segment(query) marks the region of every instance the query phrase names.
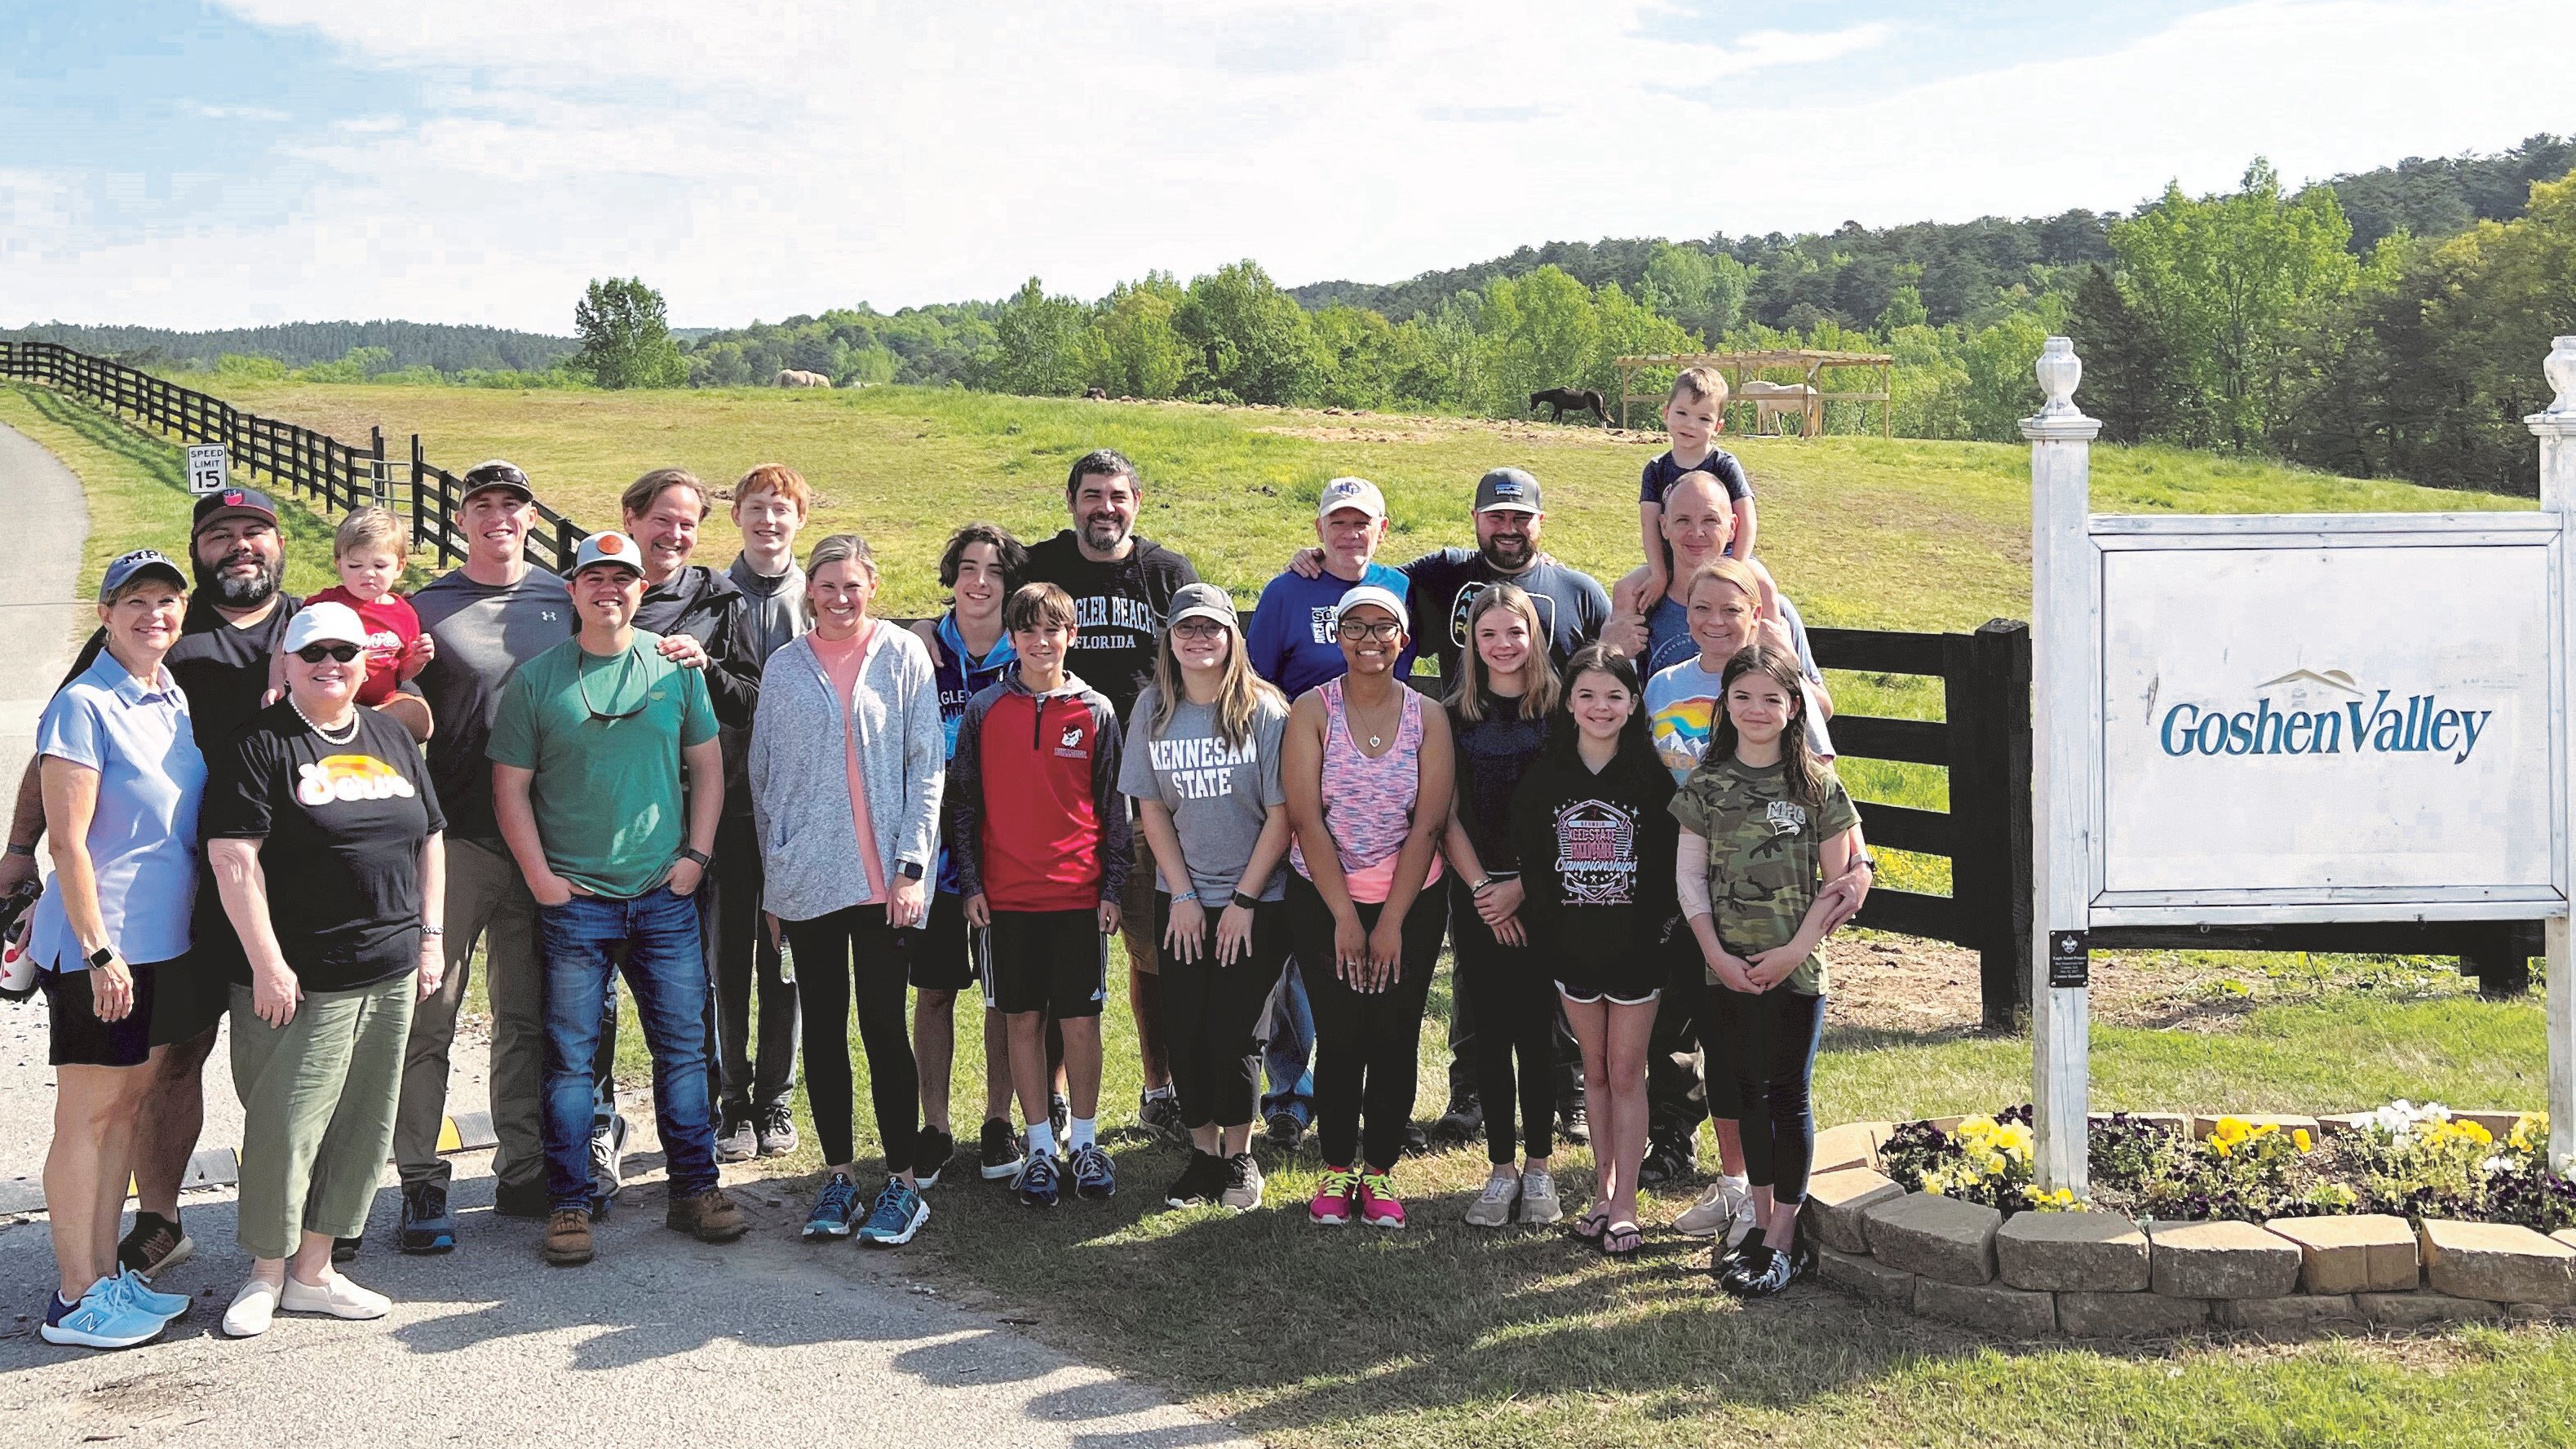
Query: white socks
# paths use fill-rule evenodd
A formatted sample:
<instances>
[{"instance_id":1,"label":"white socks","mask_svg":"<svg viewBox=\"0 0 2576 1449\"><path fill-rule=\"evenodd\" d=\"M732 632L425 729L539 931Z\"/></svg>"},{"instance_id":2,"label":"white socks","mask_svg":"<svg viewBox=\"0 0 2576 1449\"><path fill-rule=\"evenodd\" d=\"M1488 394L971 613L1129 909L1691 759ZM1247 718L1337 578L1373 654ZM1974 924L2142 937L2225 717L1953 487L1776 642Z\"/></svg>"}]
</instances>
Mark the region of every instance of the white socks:
<instances>
[{"instance_id":1,"label":"white socks","mask_svg":"<svg viewBox=\"0 0 2576 1449\"><path fill-rule=\"evenodd\" d=\"M1069 1149L1076 1151L1096 1144L1096 1119L1070 1118L1068 1134Z\"/></svg>"},{"instance_id":2,"label":"white socks","mask_svg":"<svg viewBox=\"0 0 2576 1449\"><path fill-rule=\"evenodd\" d=\"M1044 1119L1027 1123L1028 1148L1031 1155L1053 1155L1055 1146L1051 1123Z\"/></svg>"}]
</instances>

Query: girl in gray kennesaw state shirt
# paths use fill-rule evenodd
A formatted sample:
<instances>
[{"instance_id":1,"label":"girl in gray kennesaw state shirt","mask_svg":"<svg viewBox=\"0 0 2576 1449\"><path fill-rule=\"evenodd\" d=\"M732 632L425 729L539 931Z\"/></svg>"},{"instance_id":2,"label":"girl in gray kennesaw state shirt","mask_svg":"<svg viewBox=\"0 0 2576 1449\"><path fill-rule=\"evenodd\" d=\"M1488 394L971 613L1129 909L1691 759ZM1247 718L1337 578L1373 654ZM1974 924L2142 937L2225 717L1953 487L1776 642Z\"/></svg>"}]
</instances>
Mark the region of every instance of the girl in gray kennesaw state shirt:
<instances>
[{"instance_id":1,"label":"girl in gray kennesaw state shirt","mask_svg":"<svg viewBox=\"0 0 2576 1449\"><path fill-rule=\"evenodd\" d=\"M1285 697L1252 672L1233 602L1216 586L1193 582L1175 592L1156 648L1154 678L1136 699L1121 765L1120 790L1137 801L1159 875L1154 917L1162 984L1159 1005L1179 1107L1194 1143L1188 1165L1165 1195L1175 1208L1216 1201L1239 1212L1260 1206L1264 1182L1249 1147L1258 1097L1256 1026L1285 958L1284 859L1290 837L1278 755L1288 712Z\"/></svg>"}]
</instances>

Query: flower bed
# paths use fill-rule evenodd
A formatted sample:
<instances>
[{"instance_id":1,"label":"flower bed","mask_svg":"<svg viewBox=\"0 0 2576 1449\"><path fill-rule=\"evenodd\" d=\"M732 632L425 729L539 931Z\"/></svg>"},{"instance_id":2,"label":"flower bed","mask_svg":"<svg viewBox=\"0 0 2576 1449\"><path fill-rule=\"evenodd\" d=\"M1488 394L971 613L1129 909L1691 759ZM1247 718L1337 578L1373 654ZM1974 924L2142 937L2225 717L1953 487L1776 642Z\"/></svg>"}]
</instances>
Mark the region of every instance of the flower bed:
<instances>
[{"instance_id":1,"label":"flower bed","mask_svg":"<svg viewBox=\"0 0 2576 1449\"><path fill-rule=\"evenodd\" d=\"M2095 1118L2088 1136L2092 1208L2136 1218L2262 1222L2287 1217L2364 1213L2517 1224L2545 1233L2576 1226L2576 1186L2546 1166L2546 1114L2455 1114L2440 1105L2399 1102L2369 1113L2340 1118L2157 1117L2117 1113ZM2003 1213L2073 1208L2071 1194L2044 1195L2032 1184L2030 1109L2024 1106L1943 1126L1928 1122L1902 1123L1879 1149L1884 1172L1902 1186L1990 1205Z\"/></svg>"},{"instance_id":2,"label":"flower bed","mask_svg":"<svg viewBox=\"0 0 2576 1449\"><path fill-rule=\"evenodd\" d=\"M2273 1330L2364 1324L2401 1327L2458 1319L2532 1317L2576 1312L2576 1186L2546 1167L2547 1119L2537 1114L2465 1113L2403 1102L2349 1117L2099 1115L2090 1121L2090 1204L2034 1186L2029 1108L1982 1117L1840 1127L1824 1135L1809 1210L1825 1279L1868 1297L2002 1332L2130 1336L2217 1326Z\"/></svg>"}]
</instances>

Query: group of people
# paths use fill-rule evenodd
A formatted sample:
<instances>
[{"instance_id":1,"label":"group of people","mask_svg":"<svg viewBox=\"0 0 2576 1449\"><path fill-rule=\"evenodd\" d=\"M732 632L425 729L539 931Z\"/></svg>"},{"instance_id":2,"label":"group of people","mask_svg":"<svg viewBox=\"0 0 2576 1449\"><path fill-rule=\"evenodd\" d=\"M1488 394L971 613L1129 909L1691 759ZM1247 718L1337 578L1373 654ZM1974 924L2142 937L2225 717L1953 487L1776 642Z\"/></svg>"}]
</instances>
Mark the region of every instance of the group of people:
<instances>
[{"instance_id":1,"label":"group of people","mask_svg":"<svg viewBox=\"0 0 2576 1449\"><path fill-rule=\"evenodd\" d=\"M1389 511L1375 484L1339 477L1321 490L1315 532L1245 619L1174 550L1135 535L1145 479L1116 451L1084 454L1066 480L1070 527L1028 546L989 522L959 527L940 557L947 610L907 630L873 613L879 566L863 537L836 533L795 558L813 495L792 469L756 466L723 497L677 468L643 475L560 577L530 565L531 483L501 460L468 471L457 515L466 562L405 599L403 526L380 509L348 514L334 539L340 588L288 598L274 505L248 488L200 500L185 566L148 548L113 560L99 583L99 630L46 710L0 868L0 892L31 878L40 842L55 866L24 943L44 970L60 1096L45 1178L59 1273L42 1336L102 1348L147 1341L188 1304L152 1279L191 1254L176 1195L202 1120L201 1068L226 1013L244 1118L238 1239L253 1261L223 1327L256 1335L278 1310L376 1318L389 1302L348 1278L385 1157L399 1165L402 1252L448 1252L458 1240L440 1145L451 1046L477 943L489 984L496 1211L539 1220L547 1263L583 1264L623 1182L613 1051L621 974L649 1052L671 1227L713 1243L744 1234L720 1164L794 1151L797 1050L826 1171L803 1234L892 1247L918 1234L959 1146L949 1115L957 997L980 988L987 1077L976 1167L1036 1207L1117 1190L1099 1125L1109 936L1122 936L1144 1084L1140 1122L1189 1146L1167 1203L1261 1206L1255 1127L1289 1150L1312 1128L1323 1163L1310 1220L1401 1228L1422 1015L1443 939L1455 944L1449 1132L1484 1134L1492 1167L1467 1223L1558 1222L1555 1138L1590 1134L1598 1181L1573 1230L1615 1255L1640 1247L1639 1185L1693 1172L1698 1121L1714 1120L1722 1170L1677 1228L1719 1238L1722 1286L1767 1295L1803 1268L1797 1224L1814 1134L1807 1098L1827 982L1817 943L1858 909L1872 879L1854 808L1832 774L1828 696L1794 608L1752 556L1752 489L1716 440L1725 383L1691 370L1665 408L1673 445L1640 480L1644 563L1613 590L1545 554L1540 482L1502 467L1475 486L1475 546L1380 564ZM871 1195L856 1156L853 1013L886 1170ZM724 571L690 561L719 501L741 533ZM132 1230L117 1236L129 1173L140 1195Z\"/></svg>"}]
</instances>

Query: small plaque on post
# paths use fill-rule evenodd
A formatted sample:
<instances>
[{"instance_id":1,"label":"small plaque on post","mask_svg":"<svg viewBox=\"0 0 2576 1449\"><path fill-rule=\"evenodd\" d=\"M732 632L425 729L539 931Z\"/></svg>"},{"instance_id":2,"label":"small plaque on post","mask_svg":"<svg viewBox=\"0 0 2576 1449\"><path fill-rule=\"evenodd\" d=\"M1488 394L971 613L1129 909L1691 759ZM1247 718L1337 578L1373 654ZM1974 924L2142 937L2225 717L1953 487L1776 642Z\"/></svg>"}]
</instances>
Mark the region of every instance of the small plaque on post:
<instances>
[{"instance_id":1,"label":"small plaque on post","mask_svg":"<svg viewBox=\"0 0 2576 1449\"><path fill-rule=\"evenodd\" d=\"M2053 931L2050 936L2048 984L2051 988L2082 988L2089 986L2089 933L2082 931Z\"/></svg>"}]
</instances>

